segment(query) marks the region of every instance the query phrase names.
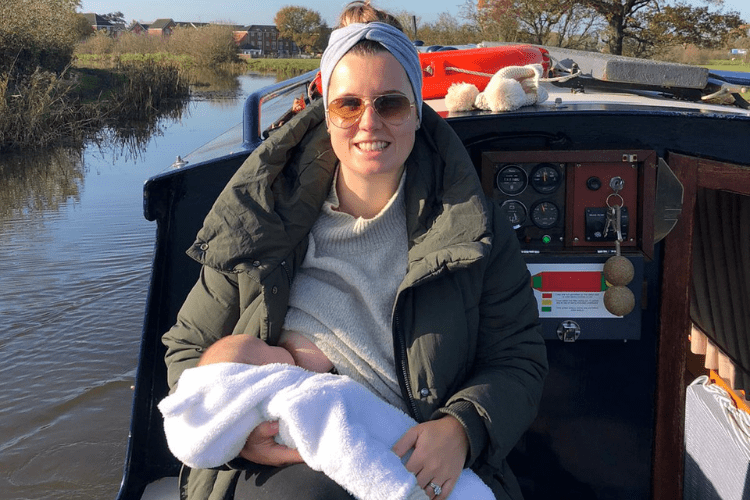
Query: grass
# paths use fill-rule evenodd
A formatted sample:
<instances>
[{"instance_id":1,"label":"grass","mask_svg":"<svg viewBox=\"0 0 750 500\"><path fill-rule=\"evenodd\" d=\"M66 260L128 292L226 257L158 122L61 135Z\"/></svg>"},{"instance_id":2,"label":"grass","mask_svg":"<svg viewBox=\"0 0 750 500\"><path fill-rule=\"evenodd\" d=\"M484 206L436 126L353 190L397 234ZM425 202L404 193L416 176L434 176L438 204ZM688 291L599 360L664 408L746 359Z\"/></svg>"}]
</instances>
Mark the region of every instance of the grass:
<instances>
[{"instance_id":1,"label":"grass","mask_svg":"<svg viewBox=\"0 0 750 500\"><path fill-rule=\"evenodd\" d=\"M193 65L193 61L191 57L187 55L180 55L164 52L156 53L136 53L114 54L77 54L74 64L76 68L99 68L112 69L119 63L128 63L132 62L149 63L162 63L173 64L183 68L189 68Z\"/></svg>"},{"instance_id":2,"label":"grass","mask_svg":"<svg viewBox=\"0 0 750 500\"><path fill-rule=\"evenodd\" d=\"M750 62L746 62L741 60L729 61L731 60L713 60L708 64L702 66L711 70L720 70L742 72L746 72L750 73ZM750 87L748 91L740 94L746 101L750 101Z\"/></svg>"},{"instance_id":3,"label":"grass","mask_svg":"<svg viewBox=\"0 0 750 500\"><path fill-rule=\"evenodd\" d=\"M249 71L244 61L219 63L208 67L199 64L192 56L184 54L176 54L168 52L157 52L155 53L92 54L77 54L74 65L76 69L83 71L103 70L108 71L115 71L118 65L129 64L140 64L144 65L159 64L177 68L182 79L186 80L192 85L204 85L201 75L207 71L219 74L237 75Z\"/></svg>"},{"instance_id":4,"label":"grass","mask_svg":"<svg viewBox=\"0 0 750 500\"><path fill-rule=\"evenodd\" d=\"M124 83L124 76L107 69L91 67L76 67L70 71L77 83L70 89L70 93L86 103L109 98L116 88L121 87Z\"/></svg>"},{"instance_id":5,"label":"grass","mask_svg":"<svg viewBox=\"0 0 750 500\"><path fill-rule=\"evenodd\" d=\"M740 59L732 60L726 60L720 59L718 60L711 60L705 67L712 69L722 69L735 71L739 71L750 72L750 61L744 61Z\"/></svg>"},{"instance_id":6,"label":"grass","mask_svg":"<svg viewBox=\"0 0 750 500\"><path fill-rule=\"evenodd\" d=\"M259 58L255 59L247 59L247 70L260 73L274 73L283 78L287 78L318 69L320 65L320 59L288 59Z\"/></svg>"}]
</instances>

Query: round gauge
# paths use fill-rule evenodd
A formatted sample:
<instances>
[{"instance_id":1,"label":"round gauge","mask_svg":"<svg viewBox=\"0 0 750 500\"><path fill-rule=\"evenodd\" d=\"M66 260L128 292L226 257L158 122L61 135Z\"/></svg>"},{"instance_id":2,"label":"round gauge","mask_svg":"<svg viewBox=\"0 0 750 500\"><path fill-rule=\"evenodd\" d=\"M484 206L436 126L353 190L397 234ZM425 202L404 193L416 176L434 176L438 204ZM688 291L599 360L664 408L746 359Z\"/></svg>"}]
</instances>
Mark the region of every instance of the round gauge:
<instances>
[{"instance_id":1,"label":"round gauge","mask_svg":"<svg viewBox=\"0 0 750 500\"><path fill-rule=\"evenodd\" d=\"M519 165L508 165L501 169L496 176L496 185L499 190L508 195L516 195L522 192L527 186L528 180L526 172Z\"/></svg>"},{"instance_id":2,"label":"round gauge","mask_svg":"<svg viewBox=\"0 0 750 500\"><path fill-rule=\"evenodd\" d=\"M531 212L531 218L533 223L540 228L545 229L553 227L557 224L560 215L558 207L554 203L547 201L542 201L533 206Z\"/></svg>"},{"instance_id":3,"label":"round gauge","mask_svg":"<svg viewBox=\"0 0 750 500\"><path fill-rule=\"evenodd\" d=\"M550 163L542 163L535 167L531 174L530 181L533 188L538 192L542 194L548 194L552 193L558 189L561 183L561 176L560 172L556 166Z\"/></svg>"},{"instance_id":4,"label":"round gauge","mask_svg":"<svg viewBox=\"0 0 750 500\"><path fill-rule=\"evenodd\" d=\"M500 211L507 217L514 229L520 228L526 220L527 216L527 210L523 203L515 200L509 200L501 204Z\"/></svg>"}]
</instances>

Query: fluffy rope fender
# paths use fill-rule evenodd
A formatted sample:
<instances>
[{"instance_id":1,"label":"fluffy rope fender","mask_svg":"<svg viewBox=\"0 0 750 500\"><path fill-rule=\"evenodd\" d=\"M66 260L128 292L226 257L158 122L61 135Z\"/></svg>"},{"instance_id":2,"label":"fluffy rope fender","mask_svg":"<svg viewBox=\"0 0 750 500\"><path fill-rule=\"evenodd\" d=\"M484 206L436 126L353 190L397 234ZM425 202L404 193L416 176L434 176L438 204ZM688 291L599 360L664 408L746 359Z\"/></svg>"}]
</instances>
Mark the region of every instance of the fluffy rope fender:
<instances>
[{"instance_id":1,"label":"fluffy rope fender","mask_svg":"<svg viewBox=\"0 0 750 500\"><path fill-rule=\"evenodd\" d=\"M548 95L545 89L538 84L543 71L542 65L537 64L522 66L509 66L501 69L493 75L483 92L479 92L476 86L466 83L454 83L448 90L445 99L446 106L449 111L468 111L474 109L489 110L495 112L516 110L521 107L543 102L547 99Z\"/></svg>"}]
</instances>

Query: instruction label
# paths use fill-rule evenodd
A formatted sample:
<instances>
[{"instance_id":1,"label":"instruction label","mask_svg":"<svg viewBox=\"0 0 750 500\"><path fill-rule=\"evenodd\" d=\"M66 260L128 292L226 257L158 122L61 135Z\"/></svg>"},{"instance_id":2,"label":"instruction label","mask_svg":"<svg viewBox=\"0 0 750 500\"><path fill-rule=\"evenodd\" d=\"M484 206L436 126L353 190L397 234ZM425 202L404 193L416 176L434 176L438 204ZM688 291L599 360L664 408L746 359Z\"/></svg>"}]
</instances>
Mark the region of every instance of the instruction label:
<instances>
[{"instance_id":1,"label":"instruction label","mask_svg":"<svg viewBox=\"0 0 750 500\"><path fill-rule=\"evenodd\" d=\"M603 297L608 285L603 276L603 263L569 264L537 264L531 263L527 265L531 275L531 285L537 301L541 318L618 318L604 308Z\"/></svg>"}]
</instances>

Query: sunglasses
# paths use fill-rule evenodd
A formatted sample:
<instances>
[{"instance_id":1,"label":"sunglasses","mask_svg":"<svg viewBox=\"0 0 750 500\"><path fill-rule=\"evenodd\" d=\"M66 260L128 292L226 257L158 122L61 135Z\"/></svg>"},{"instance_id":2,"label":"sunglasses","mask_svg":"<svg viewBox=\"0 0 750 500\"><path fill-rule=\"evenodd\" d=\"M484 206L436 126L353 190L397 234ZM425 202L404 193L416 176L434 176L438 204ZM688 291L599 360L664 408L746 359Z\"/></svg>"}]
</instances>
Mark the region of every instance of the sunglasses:
<instances>
[{"instance_id":1,"label":"sunglasses","mask_svg":"<svg viewBox=\"0 0 750 500\"><path fill-rule=\"evenodd\" d=\"M411 109L415 104L402 94L386 94L370 97L347 96L332 100L328 105L328 116L331 123L340 128L349 128L359 121L366 109L366 101L370 101L375 111L382 120L391 125L397 126L406 122L411 117Z\"/></svg>"}]
</instances>

